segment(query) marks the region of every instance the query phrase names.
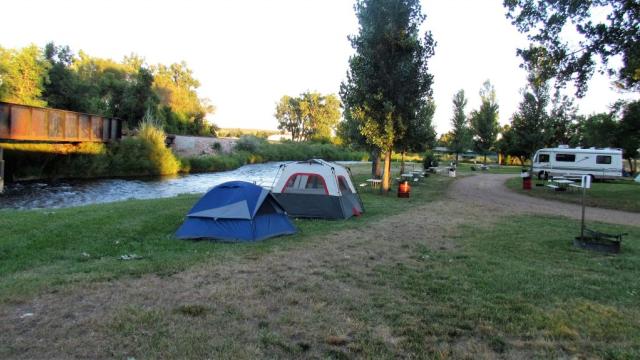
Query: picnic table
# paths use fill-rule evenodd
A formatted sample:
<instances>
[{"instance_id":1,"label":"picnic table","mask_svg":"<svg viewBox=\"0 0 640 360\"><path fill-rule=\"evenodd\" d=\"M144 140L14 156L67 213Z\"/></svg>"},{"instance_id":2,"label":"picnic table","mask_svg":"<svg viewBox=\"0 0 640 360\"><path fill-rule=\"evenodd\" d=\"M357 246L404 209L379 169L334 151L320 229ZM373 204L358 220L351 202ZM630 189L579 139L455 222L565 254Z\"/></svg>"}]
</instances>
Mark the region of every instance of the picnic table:
<instances>
[{"instance_id":1,"label":"picnic table","mask_svg":"<svg viewBox=\"0 0 640 360\"><path fill-rule=\"evenodd\" d=\"M556 191L566 191L568 187L575 183L573 182L575 181L564 178L558 177L554 177L556 178L551 179L547 185L544 185Z\"/></svg>"},{"instance_id":2,"label":"picnic table","mask_svg":"<svg viewBox=\"0 0 640 360\"><path fill-rule=\"evenodd\" d=\"M368 179L365 181L371 185L369 186L373 189L376 189L380 187L382 180L380 179Z\"/></svg>"}]
</instances>

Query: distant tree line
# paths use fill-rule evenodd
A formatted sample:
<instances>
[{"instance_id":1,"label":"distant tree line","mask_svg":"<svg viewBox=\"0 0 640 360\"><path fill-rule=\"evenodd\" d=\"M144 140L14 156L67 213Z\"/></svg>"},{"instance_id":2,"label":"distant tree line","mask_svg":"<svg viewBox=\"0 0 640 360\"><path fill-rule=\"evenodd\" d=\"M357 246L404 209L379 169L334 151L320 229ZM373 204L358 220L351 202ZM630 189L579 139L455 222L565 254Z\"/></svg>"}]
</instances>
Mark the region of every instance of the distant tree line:
<instances>
[{"instance_id":1,"label":"distant tree line","mask_svg":"<svg viewBox=\"0 0 640 360\"><path fill-rule=\"evenodd\" d=\"M296 97L292 97L288 95L284 95L276 105L276 111L274 115L278 122L278 129L290 133L293 141L306 141L310 140L319 141L327 140L331 138L340 119L341 115L340 108L341 104L336 95L332 94L325 95L315 92L305 92Z\"/></svg>"},{"instance_id":2,"label":"distant tree line","mask_svg":"<svg viewBox=\"0 0 640 360\"><path fill-rule=\"evenodd\" d=\"M135 128L146 113L151 112L152 116L159 121L166 132L181 134L215 135L217 127L205 120L206 114L212 114L215 109L208 100L199 98L196 91L200 84L185 63L148 65L143 58L136 55L126 56L121 62L91 56L81 51L76 56L68 46L59 46L49 42L43 49L33 45L20 49L5 49L0 46L0 101L98 114L110 117L116 117L126 120L128 128Z\"/></svg>"}]
</instances>

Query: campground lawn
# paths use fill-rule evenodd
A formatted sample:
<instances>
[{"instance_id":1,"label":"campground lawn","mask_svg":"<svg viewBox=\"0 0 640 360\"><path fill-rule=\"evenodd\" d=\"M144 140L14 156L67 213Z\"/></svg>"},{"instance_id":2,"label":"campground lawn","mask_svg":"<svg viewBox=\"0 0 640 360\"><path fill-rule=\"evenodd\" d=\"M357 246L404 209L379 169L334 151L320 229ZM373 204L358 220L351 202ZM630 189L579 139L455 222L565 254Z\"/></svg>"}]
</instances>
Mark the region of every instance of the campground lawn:
<instances>
[{"instance_id":1,"label":"campground lawn","mask_svg":"<svg viewBox=\"0 0 640 360\"><path fill-rule=\"evenodd\" d=\"M594 182L591 189L588 189L585 203L589 206L634 212L640 212L640 184L630 180L617 180L613 181ZM522 179L518 177L510 179L506 182L507 187L519 193L541 198L565 202L581 204L582 194L579 189L569 191L559 192L553 191L547 187L543 186L536 186L536 183L543 183L545 182L533 179L532 190L528 191L522 190Z\"/></svg>"},{"instance_id":2,"label":"campground lawn","mask_svg":"<svg viewBox=\"0 0 640 360\"><path fill-rule=\"evenodd\" d=\"M233 244L202 241L177 241L173 235L184 219L185 214L201 195L188 195L156 200L136 200L71 208L27 211L0 210L0 303L21 300L30 295L49 291L68 284L80 284L88 282L116 280L124 276L140 276L144 274L170 275L213 257L230 258L273 251L301 243L314 236L332 231L362 227L375 222L386 216L406 211L416 206L441 198L451 180L445 177L430 177L425 183L412 188L411 199L398 199L395 195L395 189L387 196L381 196L367 189L361 193L366 215L346 221L298 220L294 222L299 231L296 235L276 238L254 244ZM354 186L366 180L367 166L354 166ZM122 255L135 255L142 258L135 260L120 260Z\"/></svg>"},{"instance_id":3,"label":"campground lawn","mask_svg":"<svg viewBox=\"0 0 640 360\"><path fill-rule=\"evenodd\" d=\"M627 232L620 255L603 255L573 248L571 240L576 234L580 222L554 216L515 216L505 212L486 214L486 210L452 200L444 194L453 180L443 176L429 176L423 184L413 187L410 200L364 192L365 216L345 221L296 220L300 233L253 244L224 244L175 240L172 235L197 196L127 202L45 211L0 211L0 345L0 358L53 358L57 357L118 358L436 358L594 358L631 359L640 357L640 227L596 224L598 231ZM138 260L118 260L125 253L143 256ZM28 311L34 313L32 319L18 317ZM359 183L369 176L361 173L354 182Z\"/></svg>"}]
</instances>

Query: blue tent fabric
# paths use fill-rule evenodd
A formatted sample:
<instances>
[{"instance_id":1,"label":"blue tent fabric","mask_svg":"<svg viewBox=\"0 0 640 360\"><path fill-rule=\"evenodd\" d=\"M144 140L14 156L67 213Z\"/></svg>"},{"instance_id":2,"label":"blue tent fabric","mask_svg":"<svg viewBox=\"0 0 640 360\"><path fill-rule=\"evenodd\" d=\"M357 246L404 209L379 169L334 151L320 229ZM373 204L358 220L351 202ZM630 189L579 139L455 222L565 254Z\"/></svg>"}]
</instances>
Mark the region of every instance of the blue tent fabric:
<instances>
[{"instance_id":1,"label":"blue tent fabric","mask_svg":"<svg viewBox=\"0 0 640 360\"><path fill-rule=\"evenodd\" d=\"M180 239L212 239L233 242L245 242L258 241L276 236L295 233L296 229L278 202L266 189L250 183L241 181L233 181L216 186L204 195L193 207L189 212L185 221L175 234Z\"/></svg>"}]
</instances>

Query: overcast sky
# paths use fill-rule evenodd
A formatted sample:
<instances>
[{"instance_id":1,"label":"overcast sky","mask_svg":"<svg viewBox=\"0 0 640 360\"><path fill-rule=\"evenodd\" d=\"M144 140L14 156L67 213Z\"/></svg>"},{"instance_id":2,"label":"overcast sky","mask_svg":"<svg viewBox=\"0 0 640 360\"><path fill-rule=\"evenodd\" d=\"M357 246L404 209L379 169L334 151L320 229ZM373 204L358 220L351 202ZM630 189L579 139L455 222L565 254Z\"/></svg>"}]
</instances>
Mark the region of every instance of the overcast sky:
<instances>
[{"instance_id":1,"label":"overcast sky","mask_svg":"<svg viewBox=\"0 0 640 360\"><path fill-rule=\"evenodd\" d=\"M185 60L201 84L199 95L210 99L217 109L211 120L222 127L275 129L277 124L273 115L276 103L283 94L296 95L308 90L337 94L340 82L344 80L352 50L346 36L357 33L358 27L351 0L322 0L168 1L117 0L105 1L47 1L22 0L3 2L2 30L0 34L0 47L22 47L32 43L42 46L50 41L71 47L76 54L81 49L91 55L121 60L123 56L134 53L144 57L148 63L170 63ZM516 109L521 96L520 90L525 84L525 74L518 66L520 62L515 53L517 48L527 46L526 38L517 32L505 17L501 0L423 0L423 11L428 16L423 28L431 30L438 45L429 66L435 77L434 94L437 106L435 124L439 134L448 131L452 111L451 98L458 89L464 89L470 101L467 112L479 106L479 89L488 78L495 85L500 109L500 123L506 123ZM587 97L579 102L581 113L606 111L611 103L622 96L611 89L610 82L606 77L598 76L592 80Z\"/></svg>"}]
</instances>

